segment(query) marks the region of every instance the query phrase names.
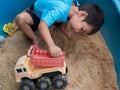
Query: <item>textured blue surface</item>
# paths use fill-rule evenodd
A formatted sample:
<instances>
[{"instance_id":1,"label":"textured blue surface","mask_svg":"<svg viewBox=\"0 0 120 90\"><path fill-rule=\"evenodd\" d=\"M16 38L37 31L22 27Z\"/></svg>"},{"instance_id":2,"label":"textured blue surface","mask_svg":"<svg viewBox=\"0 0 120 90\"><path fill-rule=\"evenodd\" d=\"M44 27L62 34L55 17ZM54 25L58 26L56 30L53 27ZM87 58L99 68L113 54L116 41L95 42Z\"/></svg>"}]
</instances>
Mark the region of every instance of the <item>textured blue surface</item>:
<instances>
[{"instance_id":1,"label":"textured blue surface","mask_svg":"<svg viewBox=\"0 0 120 90\"><path fill-rule=\"evenodd\" d=\"M101 30L102 35L112 55L114 60L114 66L116 71L118 83L119 89L120 90L120 0L109 0L109 2L106 0L80 0L81 5L83 3L85 3L92 2L97 4L98 5L104 10L105 14L105 22Z\"/></svg>"},{"instance_id":2,"label":"textured blue surface","mask_svg":"<svg viewBox=\"0 0 120 90\"><path fill-rule=\"evenodd\" d=\"M117 9L120 15L120 0L113 0L113 2L114 2Z\"/></svg>"},{"instance_id":3,"label":"textured blue surface","mask_svg":"<svg viewBox=\"0 0 120 90\"><path fill-rule=\"evenodd\" d=\"M13 1L9 0L1 0L0 3L0 36L4 36L5 38L6 34L3 32L2 28L4 24L8 23L13 21L13 20L16 16L16 15L29 6L35 2L35 0L11 0Z\"/></svg>"}]
</instances>

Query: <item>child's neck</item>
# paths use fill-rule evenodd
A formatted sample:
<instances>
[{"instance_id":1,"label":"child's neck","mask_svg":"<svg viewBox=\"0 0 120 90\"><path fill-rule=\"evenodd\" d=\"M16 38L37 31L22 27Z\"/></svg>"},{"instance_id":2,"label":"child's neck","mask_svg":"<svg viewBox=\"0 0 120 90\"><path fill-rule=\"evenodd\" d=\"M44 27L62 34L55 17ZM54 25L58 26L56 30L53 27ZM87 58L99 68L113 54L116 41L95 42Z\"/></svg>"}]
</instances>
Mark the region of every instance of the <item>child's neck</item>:
<instances>
[{"instance_id":1,"label":"child's neck","mask_svg":"<svg viewBox=\"0 0 120 90\"><path fill-rule=\"evenodd\" d=\"M78 7L74 5L76 4L72 3L72 5L70 9L69 16L70 18L74 15L78 13Z\"/></svg>"}]
</instances>

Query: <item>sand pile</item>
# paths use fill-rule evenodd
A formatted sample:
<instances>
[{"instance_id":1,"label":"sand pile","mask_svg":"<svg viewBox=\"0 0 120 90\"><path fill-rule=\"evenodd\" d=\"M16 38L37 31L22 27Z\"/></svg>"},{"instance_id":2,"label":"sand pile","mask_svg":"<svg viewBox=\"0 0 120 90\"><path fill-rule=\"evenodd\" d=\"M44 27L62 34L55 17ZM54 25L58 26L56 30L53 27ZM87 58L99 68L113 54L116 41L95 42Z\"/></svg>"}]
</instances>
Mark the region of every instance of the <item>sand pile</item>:
<instances>
[{"instance_id":1,"label":"sand pile","mask_svg":"<svg viewBox=\"0 0 120 90\"><path fill-rule=\"evenodd\" d=\"M115 72L114 67L113 61L111 55L108 50L105 44L103 39L101 37L100 33L94 34L96 35L90 36L78 35L71 40L68 40L61 32L51 31L51 33L56 44L62 48L66 53L66 60L69 71L67 76L69 84L65 90L118 90L116 76ZM19 90L19 84L16 83L14 73L14 66L18 58L26 54L31 42L22 32L18 30L12 37L8 37L5 41L5 42L2 48L0 48L0 90ZM41 38L39 38L40 40L40 48L47 49L47 47Z\"/></svg>"}]
</instances>

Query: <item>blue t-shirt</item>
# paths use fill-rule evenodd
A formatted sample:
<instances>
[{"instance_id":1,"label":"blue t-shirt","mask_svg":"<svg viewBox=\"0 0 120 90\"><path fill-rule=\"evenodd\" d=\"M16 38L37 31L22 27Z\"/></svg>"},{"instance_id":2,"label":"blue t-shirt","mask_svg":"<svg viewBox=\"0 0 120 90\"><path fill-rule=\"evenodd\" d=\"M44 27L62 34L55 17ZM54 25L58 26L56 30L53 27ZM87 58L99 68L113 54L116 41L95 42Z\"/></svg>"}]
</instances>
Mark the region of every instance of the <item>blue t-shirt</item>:
<instances>
[{"instance_id":1,"label":"blue t-shirt","mask_svg":"<svg viewBox=\"0 0 120 90\"><path fill-rule=\"evenodd\" d=\"M37 0L34 5L34 9L35 13L40 19L41 20L45 21L49 27L50 26L56 21L64 22L68 21L67 20L68 15L70 10L70 8L72 4L73 1L77 6L79 6L79 2L78 4L77 0Z\"/></svg>"}]
</instances>

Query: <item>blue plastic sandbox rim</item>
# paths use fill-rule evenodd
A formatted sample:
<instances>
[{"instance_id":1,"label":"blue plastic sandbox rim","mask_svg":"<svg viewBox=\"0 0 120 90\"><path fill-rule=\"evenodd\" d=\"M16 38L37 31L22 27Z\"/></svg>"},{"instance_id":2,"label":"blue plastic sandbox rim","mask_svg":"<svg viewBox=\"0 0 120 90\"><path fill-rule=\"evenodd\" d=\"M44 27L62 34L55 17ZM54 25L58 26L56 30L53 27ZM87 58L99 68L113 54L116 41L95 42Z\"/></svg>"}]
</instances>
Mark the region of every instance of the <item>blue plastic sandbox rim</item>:
<instances>
[{"instance_id":1,"label":"blue plastic sandbox rim","mask_svg":"<svg viewBox=\"0 0 120 90\"><path fill-rule=\"evenodd\" d=\"M119 14L120 16L120 0L113 0L113 2L114 2Z\"/></svg>"}]
</instances>

